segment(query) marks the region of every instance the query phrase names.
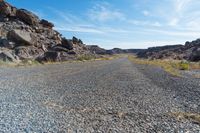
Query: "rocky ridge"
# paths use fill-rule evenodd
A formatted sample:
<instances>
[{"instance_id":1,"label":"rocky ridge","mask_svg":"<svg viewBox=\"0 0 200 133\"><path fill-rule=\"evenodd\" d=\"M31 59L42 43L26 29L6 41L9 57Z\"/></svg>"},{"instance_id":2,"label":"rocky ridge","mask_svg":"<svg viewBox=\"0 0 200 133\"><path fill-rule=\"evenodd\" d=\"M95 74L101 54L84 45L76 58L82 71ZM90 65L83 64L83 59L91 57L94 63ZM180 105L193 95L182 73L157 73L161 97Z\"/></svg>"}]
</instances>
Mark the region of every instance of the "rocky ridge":
<instances>
[{"instance_id":1,"label":"rocky ridge","mask_svg":"<svg viewBox=\"0 0 200 133\"><path fill-rule=\"evenodd\" d=\"M90 51L95 54L106 55L106 54L110 55L117 54L130 54L128 53L132 54L136 54L144 50L142 49L125 49L115 48L108 50L102 48L96 45L89 45L87 46Z\"/></svg>"},{"instance_id":2,"label":"rocky ridge","mask_svg":"<svg viewBox=\"0 0 200 133\"><path fill-rule=\"evenodd\" d=\"M71 39L67 39L63 37L59 32L53 29L54 24L46 20L42 19L40 20L38 16L27 10L23 9L18 9L3 0L0 0L0 59L4 61L10 61L19 62L23 60L29 59L43 61L59 61L75 59L78 55L87 54L92 54L85 44L79 39L75 37Z\"/></svg>"},{"instance_id":3,"label":"rocky ridge","mask_svg":"<svg viewBox=\"0 0 200 133\"><path fill-rule=\"evenodd\" d=\"M195 62L200 61L200 39L198 39L191 42L188 41L184 44L186 45L173 45L169 46L153 47L149 48L138 53L137 56L141 58L156 59L169 59L184 60L193 61Z\"/></svg>"}]
</instances>

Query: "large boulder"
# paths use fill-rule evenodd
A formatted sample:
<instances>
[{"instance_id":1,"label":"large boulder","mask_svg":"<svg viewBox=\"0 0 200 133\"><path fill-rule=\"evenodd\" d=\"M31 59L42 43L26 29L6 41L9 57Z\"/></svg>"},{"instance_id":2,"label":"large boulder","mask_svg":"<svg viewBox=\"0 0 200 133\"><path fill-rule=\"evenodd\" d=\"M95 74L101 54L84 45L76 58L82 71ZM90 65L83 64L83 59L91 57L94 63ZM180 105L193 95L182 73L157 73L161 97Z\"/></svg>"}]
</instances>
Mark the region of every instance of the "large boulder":
<instances>
[{"instance_id":1,"label":"large boulder","mask_svg":"<svg viewBox=\"0 0 200 133\"><path fill-rule=\"evenodd\" d=\"M69 50L61 45L57 45L52 48L54 51L58 51L61 52L61 51L65 52L69 52Z\"/></svg>"},{"instance_id":2,"label":"large boulder","mask_svg":"<svg viewBox=\"0 0 200 133\"><path fill-rule=\"evenodd\" d=\"M52 29L54 26L54 24L46 20L42 19L40 22L41 25L46 28Z\"/></svg>"},{"instance_id":3,"label":"large boulder","mask_svg":"<svg viewBox=\"0 0 200 133\"><path fill-rule=\"evenodd\" d=\"M16 44L20 46L23 45L34 45L37 41L36 37L31 33L24 30L13 30L9 32L8 32L7 36L8 40L12 41L16 43L18 43Z\"/></svg>"},{"instance_id":4,"label":"large boulder","mask_svg":"<svg viewBox=\"0 0 200 133\"><path fill-rule=\"evenodd\" d=\"M19 62L19 58L14 54L13 55L12 51L0 51L0 60L7 62L7 61L12 62L17 62L15 63Z\"/></svg>"},{"instance_id":5,"label":"large boulder","mask_svg":"<svg viewBox=\"0 0 200 133\"><path fill-rule=\"evenodd\" d=\"M53 51L49 51L45 53L43 59L43 61L53 61L51 62L61 61L60 52Z\"/></svg>"},{"instance_id":6,"label":"large boulder","mask_svg":"<svg viewBox=\"0 0 200 133\"><path fill-rule=\"evenodd\" d=\"M30 26L35 26L39 24L40 21L38 16L37 16L31 12L24 9L19 9L18 11L17 9L16 15L17 19L18 17L19 19L27 24L32 25Z\"/></svg>"},{"instance_id":7,"label":"large boulder","mask_svg":"<svg viewBox=\"0 0 200 133\"><path fill-rule=\"evenodd\" d=\"M71 41L67 40L66 38L62 38L62 47L66 48L70 50L74 49L73 48L73 45Z\"/></svg>"},{"instance_id":8,"label":"large boulder","mask_svg":"<svg viewBox=\"0 0 200 133\"><path fill-rule=\"evenodd\" d=\"M191 54L189 58L190 61L200 61L200 48L198 48L194 50Z\"/></svg>"}]
</instances>

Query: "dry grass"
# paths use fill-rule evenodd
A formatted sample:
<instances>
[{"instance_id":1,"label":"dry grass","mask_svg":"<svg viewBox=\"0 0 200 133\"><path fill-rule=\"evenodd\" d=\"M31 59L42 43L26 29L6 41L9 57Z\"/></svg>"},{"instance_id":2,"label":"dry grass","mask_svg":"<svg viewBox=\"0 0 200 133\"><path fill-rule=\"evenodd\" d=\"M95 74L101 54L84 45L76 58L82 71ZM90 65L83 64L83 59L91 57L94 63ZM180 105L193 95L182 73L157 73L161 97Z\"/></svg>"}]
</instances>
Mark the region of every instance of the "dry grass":
<instances>
[{"instance_id":1,"label":"dry grass","mask_svg":"<svg viewBox=\"0 0 200 133\"><path fill-rule=\"evenodd\" d=\"M180 76L179 70L178 72L177 70L177 66L178 66L176 62L172 61L162 60L151 60L143 59L139 59L133 56L129 56L128 58L129 60L134 62L134 63L147 65L151 65L158 66L162 68L167 72L175 76Z\"/></svg>"},{"instance_id":2,"label":"dry grass","mask_svg":"<svg viewBox=\"0 0 200 133\"><path fill-rule=\"evenodd\" d=\"M195 70L196 69L200 69L200 62L196 63L192 62L190 64L190 69Z\"/></svg>"},{"instance_id":3,"label":"dry grass","mask_svg":"<svg viewBox=\"0 0 200 133\"><path fill-rule=\"evenodd\" d=\"M196 63L197 62L191 62L176 60L152 60L144 59L140 59L134 56L130 56L129 54L128 59L138 64L142 64L158 66L162 68L167 72L175 76L181 76L179 70L189 70L200 69L200 62Z\"/></svg>"},{"instance_id":4,"label":"dry grass","mask_svg":"<svg viewBox=\"0 0 200 133\"><path fill-rule=\"evenodd\" d=\"M40 65L42 64L37 61L33 60L24 60L22 61L17 63L15 62L10 62L0 61L0 66L7 67L20 67L33 66Z\"/></svg>"},{"instance_id":5,"label":"dry grass","mask_svg":"<svg viewBox=\"0 0 200 133\"><path fill-rule=\"evenodd\" d=\"M175 118L180 121L186 119L184 120L189 120L196 123L200 124L200 114L193 113L181 112L174 112L170 113L170 117L171 116Z\"/></svg>"}]
</instances>

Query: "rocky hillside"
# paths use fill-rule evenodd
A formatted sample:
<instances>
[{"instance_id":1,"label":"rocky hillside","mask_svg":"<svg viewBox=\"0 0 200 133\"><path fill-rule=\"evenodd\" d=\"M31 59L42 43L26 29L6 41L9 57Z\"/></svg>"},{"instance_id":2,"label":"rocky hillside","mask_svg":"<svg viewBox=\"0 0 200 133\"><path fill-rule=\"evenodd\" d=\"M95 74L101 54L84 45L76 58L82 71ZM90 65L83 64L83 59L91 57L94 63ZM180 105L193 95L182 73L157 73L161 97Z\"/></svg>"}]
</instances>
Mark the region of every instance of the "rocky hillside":
<instances>
[{"instance_id":1,"label":"rocky hillside","mask_svg":"<svg viewBox=\"0 0 200 133\"><path fill-rule=\"evenodd\" d=\"M136 54L144 50L142 49L126 49L114 48L110 50L108 50L98 47L100 46L94 45L91 45L87 46L90 51L95 54L105 55L106 54L110 55L117 54L130 54L128 53L132 54Z\"/></svg>"},{"instance_id":2,"label":"rocky hillside","mask_svg":"<svg viewBox=\"0 0 200 133\"><path fill-rule=\"evenodd\" d=\"M142 49L127 49L113 48L115 49L107 50L108 55L109 54L136 54L144 50Z\"/></svg>"},{"instance_id":3,"label":"rocky hillside","mask_svg":"<svg viewBox=\"0 0 200 133\"><path fill-rule=\"evenodd\" d=\"M197 39L197 40L190 42L186 42L185 45L175 45L169 46L155 47L149 48L146 50L142 51L137 54L140 58L158 59L172 59L181 60L196 61L200 61L200 39Z\"/></svg>"},{"instance_id":4,"label":"rocky hillside","mask_svg":"<svg viewBox=\"0 0 200 133\"><path fill-rule=\"evenodd\" d=\"M37 16L31 12L24 9L18 9L3 0L0 0L0 59L6 61L11 61L18 62L21 60L29 59L43 61L55 61L68 60L75 59L78 55L85 54L92 54L85 44L79 39L75 37L71 39L67 39L63 37L59 32L53 29L54 24L43 19L42 20Z\"/></svg>"}]
</instances>

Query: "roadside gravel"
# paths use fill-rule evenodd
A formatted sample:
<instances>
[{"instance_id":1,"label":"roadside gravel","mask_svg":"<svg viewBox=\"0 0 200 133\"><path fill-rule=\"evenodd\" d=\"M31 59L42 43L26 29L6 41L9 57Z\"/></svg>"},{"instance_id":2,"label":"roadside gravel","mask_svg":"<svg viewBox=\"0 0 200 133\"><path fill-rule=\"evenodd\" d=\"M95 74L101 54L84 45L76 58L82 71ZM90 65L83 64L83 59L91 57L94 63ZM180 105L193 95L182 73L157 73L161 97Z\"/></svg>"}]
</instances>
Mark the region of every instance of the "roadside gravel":
<instances>
[{"instance_id":1,"label":"roadside gravel","mask_svg":"<svg viewBox=\"0 0 200 133\"><path fill-rule=\"evenodd\" d=\"M126 132L141 133L146 132L151 133L164 132L168 133L181 132L200 132L200 125L188 120L178 120L170 116L168 112L189 112L200 113L200 80L198 79L172 77L161 69L149 66L133 64L126 58L121 58L108 61L97 61L77 63L66 63L31 67L9 68L1 67L0 72L0 132L27 133L48 133L87 132L113 132L126 133Z\"/></svg>"}]
</instances>

